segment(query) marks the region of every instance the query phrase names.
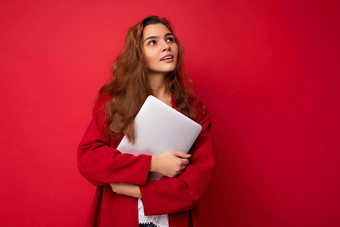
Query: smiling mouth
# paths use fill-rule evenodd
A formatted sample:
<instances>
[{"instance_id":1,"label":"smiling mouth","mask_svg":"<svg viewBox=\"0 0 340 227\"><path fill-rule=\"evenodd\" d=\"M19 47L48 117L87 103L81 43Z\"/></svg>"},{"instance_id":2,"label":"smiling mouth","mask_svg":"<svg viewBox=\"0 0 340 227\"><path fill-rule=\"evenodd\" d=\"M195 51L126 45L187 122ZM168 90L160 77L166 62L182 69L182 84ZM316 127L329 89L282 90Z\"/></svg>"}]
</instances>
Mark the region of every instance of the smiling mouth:
<instances>
[{"instance_id":1,"label":"smiling mouth","mask_svg":"<svg viewBox=\"0 0 340 227\"><path fill-rule=\"evenodd\" d=\"M173 56L167 56L163 58L159 61L172 61L173 60Z\"/></svg>"}]
</instances>

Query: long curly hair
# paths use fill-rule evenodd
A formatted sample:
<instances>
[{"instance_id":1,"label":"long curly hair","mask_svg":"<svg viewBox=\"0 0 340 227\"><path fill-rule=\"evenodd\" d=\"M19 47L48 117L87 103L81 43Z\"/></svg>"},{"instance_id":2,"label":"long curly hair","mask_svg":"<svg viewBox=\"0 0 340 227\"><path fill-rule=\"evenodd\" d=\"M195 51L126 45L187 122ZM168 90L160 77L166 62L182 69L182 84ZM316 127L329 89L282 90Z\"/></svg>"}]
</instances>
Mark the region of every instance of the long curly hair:
<instances>
[{"instance_id":1,"label":"long curly hair","mask_svg":"<svg viewBox=\"0 0 340 227\"><path fill-rule=\"evenodd\" d=\"M170 91L174 95L176 102L176 109L192 119L196 118L193 106L193 101L200 103L194 94L190 86L191 80L183 74L182 65L184 57L184 51L182 46L173 31L167 19L156 16L150 16L145 18L134 26L130 27L126 35L124 47L114 63L112 76L108 82L99 90L99 95L107 94L111 97L106 106L105 112L107 116L107 122L105 126L105 130L108 135L120 136L123 132L130 142L134 143L135 139L134 126L134 119L143 104L148 96L153 94L149 83L147 63L144 54L142 41L143 37L143 31L146 26L160 23L166 26L173 35L178 48L178 60L175 70L166 74L165 79L165 85L166 91Z\"/></svg>"}]
</instances>

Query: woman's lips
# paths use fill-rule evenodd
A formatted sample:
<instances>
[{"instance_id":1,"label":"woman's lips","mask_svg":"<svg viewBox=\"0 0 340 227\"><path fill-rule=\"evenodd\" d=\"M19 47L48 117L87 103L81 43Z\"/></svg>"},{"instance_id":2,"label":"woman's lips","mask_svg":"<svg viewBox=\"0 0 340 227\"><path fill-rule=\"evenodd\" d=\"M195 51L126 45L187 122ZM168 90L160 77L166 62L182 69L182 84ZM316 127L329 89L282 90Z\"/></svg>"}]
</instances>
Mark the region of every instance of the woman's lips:
<instances>
[{"instance_id":1,"label":"woman's lips","mask_svg":"<svg viewBox=\"0 0 340 227\"><path fill-rule=\"evenodd\" d=\"M173 62L174 59L172 58L163 60L160 61L167 62Z\"/></svg>"},{"instance_id":2,"label":"woman's lips","mask_svg":"<svg viewBox=\"0 0 340 227\"><path fill-rule=\"evenodd\" d=\"M169 54L167 55L166 55L162 58L159 60L162 61L171 62L173 59L174 58L173 55Z\"/></svg>"}]
</instances>

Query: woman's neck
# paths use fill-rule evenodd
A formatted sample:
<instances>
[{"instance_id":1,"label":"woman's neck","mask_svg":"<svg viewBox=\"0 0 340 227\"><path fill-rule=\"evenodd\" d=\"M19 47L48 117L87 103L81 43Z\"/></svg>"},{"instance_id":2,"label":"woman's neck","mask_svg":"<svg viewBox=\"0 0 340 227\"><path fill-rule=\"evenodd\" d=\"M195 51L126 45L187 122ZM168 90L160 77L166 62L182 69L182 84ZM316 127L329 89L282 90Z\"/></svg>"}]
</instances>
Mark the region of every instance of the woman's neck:
<instances>
[{"instance_id":1,"label":"woman's neck","mask_svg":"<svg viewBox=\"0 0 340 227\"><path fill-rule=\"evenodd\" d=\"M165 74L159 73L155 73L149 72L149 74L148 74L150 86L152 90L154 96L158 98L164 96L166 92L165 89Z\"/></svg>"},{"instance_id":2,"label":"woman's neck","mask_svg":"<svg viewBox=\"0 0 340 227\"><path fill-rule=\"evenodd\" d=\"M151 72L148 74L150 86L152 90L154 96L167 104L171 104L171 94L166 90L165 83L165 74L159 73L151 73ZM170 103L169 102L170 99Z\"/></svg>"}]
</instances>

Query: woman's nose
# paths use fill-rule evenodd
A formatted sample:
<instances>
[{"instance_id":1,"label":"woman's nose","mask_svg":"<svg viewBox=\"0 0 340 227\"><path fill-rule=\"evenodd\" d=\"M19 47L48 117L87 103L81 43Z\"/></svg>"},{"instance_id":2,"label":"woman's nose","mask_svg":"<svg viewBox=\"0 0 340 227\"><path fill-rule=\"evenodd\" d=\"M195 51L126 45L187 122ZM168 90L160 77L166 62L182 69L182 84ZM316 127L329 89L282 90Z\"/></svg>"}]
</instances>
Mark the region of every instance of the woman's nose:
<instances>
[{"instance_id":1,"label":"woman's nose","mask_svg":"<svg viewBox=\"0 0 340 227\"><path fill-rule=\"evenodd\" d=\"M166 41L165 44L163 46L163 51L168 50L170 50L170 46Z\"/></svg>"}]
</instances>

